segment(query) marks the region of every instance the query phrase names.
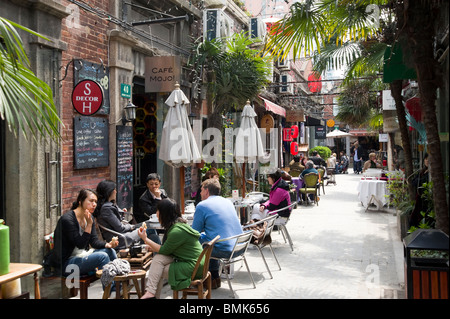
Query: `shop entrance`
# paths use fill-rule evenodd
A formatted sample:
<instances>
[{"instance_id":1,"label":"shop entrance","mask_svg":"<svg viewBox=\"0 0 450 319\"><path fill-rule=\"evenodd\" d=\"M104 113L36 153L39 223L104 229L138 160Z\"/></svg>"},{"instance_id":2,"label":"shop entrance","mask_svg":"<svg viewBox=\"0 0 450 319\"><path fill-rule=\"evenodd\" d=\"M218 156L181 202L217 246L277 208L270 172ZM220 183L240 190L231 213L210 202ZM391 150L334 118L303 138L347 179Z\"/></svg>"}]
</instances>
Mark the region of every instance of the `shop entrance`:
<instances>
[{"instance_id":1,"label":"shop entrance","mask_svg":"<svg viewBox=\"0 0 450 319\"><path fill-rule=\"evenodd\" d=\"M135 211L139 209L139 199L146 189L146 178L149 173L157 172L157 118L156 114L157 110L157 97L156 93L145 93L145 83L143 78L135 77L133 80L133 88L132 103L137 106L136 113L136 119L133 125L134 149L134 174L133 205Z\"/></svg>"}]
</instances>

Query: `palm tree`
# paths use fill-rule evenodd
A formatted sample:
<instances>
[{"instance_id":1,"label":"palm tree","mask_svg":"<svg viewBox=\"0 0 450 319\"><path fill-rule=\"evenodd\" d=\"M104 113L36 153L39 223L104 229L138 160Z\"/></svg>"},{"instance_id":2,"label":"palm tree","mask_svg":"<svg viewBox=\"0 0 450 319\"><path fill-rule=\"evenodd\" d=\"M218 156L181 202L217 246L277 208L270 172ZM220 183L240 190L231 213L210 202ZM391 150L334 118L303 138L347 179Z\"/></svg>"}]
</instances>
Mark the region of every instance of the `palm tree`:
<instances>
[{"instance_id":1,"label":"palm tree","mask_svg":"<svg viewBox=\"0 0 450 319\"><path fill-rule=\"evenodd\" d=\"M427 149L430 156L429 160L431 180L433 184L432 192L436 218L436 227L449 235L449 220L447 196L445 187L444 172L436 111L436 96L437 88L442 86L442 73L441 68L434 55L434 43L436 36L436 25L441 10L448 11L448 0L446 6L442 5L443 1L435 0L429 0L427 1L394 1L394 8L398 21L398 37L404 39L406 44L404 50L411 52L412 62L417 74L424 123L427 139Z\"/></svg>"},{"instance_id":2,"label":"palm tree","mask_svg":"<svg viewBox=\"0 0 450 319\"><path fill-rule=\"evenodd\" d=\"M17 136L17 132L21 130L26 139L30 133L35 139L39 134L42 136L48 135L55 139L61 138L58 126L61 122L53 100L53 94L50 87L43 81L35 76L31 70L29 61L20 36L16 29L20 29L36 36L46 39L46 38L35 32L18 24L1 17L0 18L0 116L1 120L5 120L10 130Z\"/></svg>"},{"instance_id":3,"label":"palm tree","mask_svg":"<svg viewBox=\"0 0 450 319\"><path fill-rule=\"evenodd\" d=\"M437 13L436 6L442 2L438 0L420 1L366 1L328 0L316 1L308 0L301 4L297 3L291 7L291 14L283 19L272 33L272 38L268 41L267 49L279 55L291 49L297 54L313 51L315 45L319 53L322 45L329 43L331 38L335 39L336 44L343 44L341 48L345 49L345 45L351 46L354 42L362 39L367 43L369 38L373 38L379 26L369 24L360 24L363 20L368 18L366 8L370 5L376 5L380 8L389 5L393 7L396 18L395 23L399 31L393 31L395 40L406 33L407 45L403 48L412 52L423 102L423 110L427 115L424 121L427 131L427 136L429 147L429 152L435 157L434 162L429 164L434 172L431 176L434 185L433 189L436 211L436 227L448 233L448 205L446 201L446 195L439 138L435 113L435 105L438 74L433 54L432 42L434 37L433 23ZM398 119L405 151L406 175L412 174L412 156L408 135L404 108L401 95L401 79L390 83L391 91L396 103ZM350 73L357 74L358 68L354 68ZM429 66L433 66L433 72L428 72ZM409 194L413 195L412 185ZM384 34L388 26L384 26ZM426 92L423 98L422 91ZM377 55L373 55L376 61Z\"/></svg>"},{"instance_id":4,"label":"palm tree","mask_svg":"<svg viewBox=\"0 0 450 319\"><path fill-rule=\"evenodd\" d=\"M247 100L254 100L267 82L267 76L272 58L262 57L259 51L249 48L253 41L244 33L238 33L227 39L216 39L212 41L206 41L198 43L193 51L194 53L191 58L191 65L194 71L194 82L197 86L201 81L206 86L207 90L208 119L208 126L222 129L222 114L234 109L238 110L242 108Z\"/></svg>"}]
</instances>

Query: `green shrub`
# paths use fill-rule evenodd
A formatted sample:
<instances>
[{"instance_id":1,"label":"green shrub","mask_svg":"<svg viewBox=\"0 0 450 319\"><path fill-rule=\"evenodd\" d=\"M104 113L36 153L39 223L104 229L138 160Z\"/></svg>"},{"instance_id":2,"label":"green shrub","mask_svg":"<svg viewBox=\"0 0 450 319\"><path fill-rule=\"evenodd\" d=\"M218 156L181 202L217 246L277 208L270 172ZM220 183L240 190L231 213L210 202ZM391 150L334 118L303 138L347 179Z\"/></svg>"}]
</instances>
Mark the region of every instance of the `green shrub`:
<instances>
[{"instance_id":1,"label":"green shrub","mask_svg":"<svg viewBox=\"0 0 450 319\"><path fill-rule=\"evenodd\" d=\"M325 160L327 160L331 155L331 149L325 146L317 146L309 150L309 156L311 156L314 151L318 151L317 152L320 156L321 157Z\"/></svg>"}]
</instances>

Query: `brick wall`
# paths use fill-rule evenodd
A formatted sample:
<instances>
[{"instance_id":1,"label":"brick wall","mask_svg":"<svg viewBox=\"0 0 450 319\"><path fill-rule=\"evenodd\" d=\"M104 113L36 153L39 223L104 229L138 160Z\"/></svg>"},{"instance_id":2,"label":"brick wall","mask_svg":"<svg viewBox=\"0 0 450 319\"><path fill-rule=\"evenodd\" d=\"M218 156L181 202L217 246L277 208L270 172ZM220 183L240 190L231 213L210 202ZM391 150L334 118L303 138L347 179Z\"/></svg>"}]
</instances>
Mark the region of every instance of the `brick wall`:
<instances>
[{"instance_id":1,"label":"brick wall","mask_svg":"<svg viewBox=\"0 0 450 319\"><path fill-rule=\"evenodd\" d=\"M74 84L73 63L68 66L67 76L62 83L61 115L65 128L62 129L63 142L62 143L62 212L67 211L75 200L81 188L91 188L95 189L97 185L101 180L111 178L110 167L86 169L74 169L73 160L74 156L73 135L73 117L79 114L74 110L71 100L71 97ZM65 66L73 59L82 59L99 64L101 59L105 65L108 65L108 50L107 31L110 27L108 22L102 19L93 13L86 11L74 4L68 1L62 1L69 8L71 15L64 19L62 23L62 40L68 44L67 51L63 52L61 65ZM98 8L105 11L108 11L109 0L95 0L87 2L93 8ZM64 76L64 69L62 72L62 76ZM108 114L103 116L108 118Z\"/></svg>"}]
</instances>

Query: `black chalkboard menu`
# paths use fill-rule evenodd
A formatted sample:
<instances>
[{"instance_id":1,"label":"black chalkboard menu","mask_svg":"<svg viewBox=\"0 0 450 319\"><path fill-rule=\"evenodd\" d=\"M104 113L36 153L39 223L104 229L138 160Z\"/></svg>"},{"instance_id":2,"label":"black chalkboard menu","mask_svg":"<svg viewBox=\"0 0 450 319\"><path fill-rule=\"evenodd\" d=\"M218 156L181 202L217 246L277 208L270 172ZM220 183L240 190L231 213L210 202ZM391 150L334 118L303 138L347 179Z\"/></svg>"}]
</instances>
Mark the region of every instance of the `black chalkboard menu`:
<instances>
[{"instance_id":1,"label":"black chalkboard menu","mask_svg":"<svg viewBox=\"0 0 450 319\"><path fill-rule=\"evenodd\" d=\"M102 63L95 63L80 59L74 59L74 86L78 83L83 80L91 80L96 82L102 87L103 91L103 102L102 107L98 110L97 114L110 114L109 84L109 68Z\"/></svg>"},{"instance_id":2,"label":"black chalkboard menu","mask_svg":"<svg viewBox=\"0 0 450 319\"><path fill-rule=\"evenodd\" d=\"M129 208L133 206L133 126L116 126L116 137L117 179L117 205L121 208Z\"/></svg>"},{"instance_id":3,"label":"black chalkboard menu","mask_svg":"<svg viewBox=\"0 0 450 319\"><path fill-rule=\"evenodd\" d=\"M74 165L75 169L93 168L100 167L105 167L109 165L109 127L108 120L105 118L89 116L75 116L74 121Z\"/></svg>"}]
</instances>

